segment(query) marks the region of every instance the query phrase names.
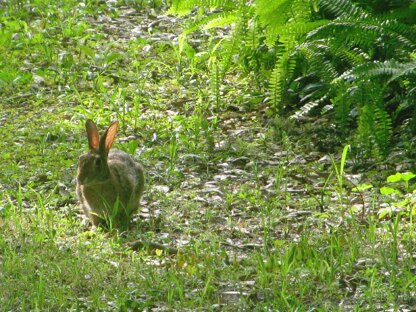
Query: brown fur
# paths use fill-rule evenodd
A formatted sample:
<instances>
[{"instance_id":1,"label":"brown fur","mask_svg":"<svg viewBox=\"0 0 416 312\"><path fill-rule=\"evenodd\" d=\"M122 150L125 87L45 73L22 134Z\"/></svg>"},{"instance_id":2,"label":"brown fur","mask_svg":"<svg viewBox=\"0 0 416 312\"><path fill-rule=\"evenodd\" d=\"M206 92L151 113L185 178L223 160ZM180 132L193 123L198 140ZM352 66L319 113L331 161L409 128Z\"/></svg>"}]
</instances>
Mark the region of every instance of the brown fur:
<instances>
[{"instance_id":1,"label":"brown fur","mask_svg":"<svg viewBox=\"0 0 416 312\"><path fill-rule=\"evenodd\" d=\"M142 166L138 163L128 154L122 151L115 149L111 149L117 130L117 122L110 125L101 138L99 138L98 131L95 125L91 120L87 120L86 127L90 151L80 157L77 180L77 195L79 199L81 208L94 225L102 224L111 219L111 227L122 227L127 226L131 219L133 214L138 210L140 199L143 193L145 183L144 170Z\"/></svg>"}]
</instances>

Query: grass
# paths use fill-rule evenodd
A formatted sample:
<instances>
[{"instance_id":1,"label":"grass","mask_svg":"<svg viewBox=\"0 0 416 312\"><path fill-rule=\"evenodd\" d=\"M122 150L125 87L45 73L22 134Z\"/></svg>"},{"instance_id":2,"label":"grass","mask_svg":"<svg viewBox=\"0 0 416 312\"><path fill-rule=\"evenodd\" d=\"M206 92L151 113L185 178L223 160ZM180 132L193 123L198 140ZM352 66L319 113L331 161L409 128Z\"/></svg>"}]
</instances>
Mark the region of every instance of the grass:
<instances>
[{"instance_id":1,"label":"grass","mask_svg":"<svg viewBox=\"0 0 416 312\"><path fill-rule=\"evenodd\" d=\"M0 152L2 173L0 177L0 304L4 310L182 310L235 311L239 310L364 311L411 308L415 306L413 195L411 183L387 182L376 175L362 178L356 184L370 183L400 190L400 195L382 195L376 187L348 193L355 185L349 185L347 177L354 178L345 156L333 163L327 155L317 154L297 131L308 133L308 129L289 124L274 129L263 123L261 112L247 106L241 110L224 109L243 98L253 99L250 93L251 78L236 70L227 78L228 84L218 89L221 103L211 97L209 74L201 61L181 55L174 41L180 33L179 22L166 17L150 30L147 26L155 19L148 4L136 2L116 3L88 2L84 5L69 1L58 3L45 0L26 3L15 1L0 4L0 89ZM74 192L77 161L88 145L82 124L90 117L103 127L116 118L122 123L116 146L135 155L147 168L149 185L143 200L143 209L130 230L124 233L91 230L79 211ZM179 255L170 256L159 250L132 250L127 243L137 239L155 241L180 249ZM137 25L140 36L131 35Z\"/></svg>"}]
</instances>

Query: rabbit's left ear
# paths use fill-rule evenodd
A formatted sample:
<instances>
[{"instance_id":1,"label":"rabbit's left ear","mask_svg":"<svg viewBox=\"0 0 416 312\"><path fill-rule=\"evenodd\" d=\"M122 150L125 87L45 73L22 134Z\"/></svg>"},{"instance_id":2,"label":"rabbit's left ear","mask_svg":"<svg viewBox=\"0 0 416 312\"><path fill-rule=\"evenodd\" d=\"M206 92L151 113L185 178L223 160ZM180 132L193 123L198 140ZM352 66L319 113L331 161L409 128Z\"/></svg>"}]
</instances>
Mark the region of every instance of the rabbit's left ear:
<instances>
[{"instance_id":1,"label":"rabbit's left ear","mask_svg":"<svg viewBox=\"0 0 416 312\"><path fill-rule=\"evenodd\" d=\"M111 124L105 132L102 138L100 143L101 147L103 147L106 152L107 153L108 153L112 146L114 142L117 131L118 125L119 124L118 121L116 121Z\"/></svg>"},{"instance_id":2,"label":"rabbit's left ear","mask_svg":"<svg viewBox=\"0 0 416 312\"><path fill-rule=\"evenodd\" d=\"M99 135L98 130L95 124L92 120L88 119L86 122L86 128L88 141L90 150L97 150L99 147Z\"/></svg>"}]
</instances>

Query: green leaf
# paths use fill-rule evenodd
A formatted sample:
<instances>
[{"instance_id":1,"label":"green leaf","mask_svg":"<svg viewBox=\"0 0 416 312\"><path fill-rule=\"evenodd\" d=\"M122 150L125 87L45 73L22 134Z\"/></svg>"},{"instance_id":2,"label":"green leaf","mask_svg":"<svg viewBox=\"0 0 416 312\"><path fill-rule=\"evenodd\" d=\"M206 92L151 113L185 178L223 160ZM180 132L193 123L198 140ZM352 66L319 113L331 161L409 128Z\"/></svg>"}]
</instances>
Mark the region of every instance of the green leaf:
<instances>
[{"instance_id":1,"label":"green leaf","mask_svg":"<svg viewBox=\"0 0 416 312\"><path fill-rule=\"evenodd\" d=\"M82 53L92 58L96 57L95 56L95 51L88 46L84 45L85 46L80 46L80 49Z\"/></svg>"},{"instance_id":2,"label":"green leaf","mask_svg":"<svg viewBox=\"0 0 416 312\"><path fill-rule=\"evenodd\" d=\"M400 173L396 173L395 175L391 175L387 178L387 182L389 182L393 183L398 182L402 180L402 174Z\"/></svg>"},{"instance_id":3,"label":"green leaf","mask_svg":"<svg viewBox=\"0 0 416 312\"><path fill-rule=\"evenodd\" d=\"M223 27L231 24L236 22L237 18L237 16L235 15L226 15L224 16L220 16L208 22L203 28L205 30L206 30L217 27Z\"/></svg>"},{"instance_id":4,"label":"green leaf","mask_svg":"<svg viewBox=\"0 0 416 312\"><path fill-rule=\"evenodd\" d=\"M362 191L367 190L372 188L374 186L371 184L362 184L358 185L351 190L355 192L357 191L359 192Z\"/></svg>"},{"instance_id":5,"label":"green leaf","mask_svg":"<svg viewBox=\"0 0 416 312\"><path fill-rule=\"evenodd\" d=\"M416 174L415 174L411 172L405 172L407 173L400 174L402 175L402 179L406 182L414 178L415 176L416 178Z\"/></svg>"},{"instance_id":6,"label":"green leaf","mask_svg":"<svg viewBox=\"0 0 416 312\"><path fill-rule=\"evenodd\" d=\"M387 178L387 182L396 182L403 181L407 182L415 177L416 177L416 174L415 174L411 172L408 172L404 173L397 173L394 175L392 175Z\"/></svg>"},{"instance_id":7,"label":"green leaf","mask_svg":"<svg viewBox=\"0 0 416 312\"><path fill-rule=\"evenodd\" d=\"M391 218L392 214L392 209L391 207L387 207L387 208L380 209L378 212L378 215L379 219L383 219L385 216L389 215Z\"/></svg>"},{"instance_id":8,"label":"green leaf","mask_svg":"<svg viewBox=\"0 0 416 312\"><path fill-rule=\"evenodd\" d=\"M348 151L351 147L350 145L345 145L343 149L341 160L340 167L340 175L343 176L344 172L345 162L346 164L346 159Z\"/></svg>"},{"instance_id":9,"label":"green leaf","mask_svg":"<svg viewBox=\"0 0 416 312\"><path fill-rule=\"evenodd\" d=\"M388 187L384 187L380 188L380 193L383 195L400 194L400 191L396 189Z\"/></svg>"}]
</instances>

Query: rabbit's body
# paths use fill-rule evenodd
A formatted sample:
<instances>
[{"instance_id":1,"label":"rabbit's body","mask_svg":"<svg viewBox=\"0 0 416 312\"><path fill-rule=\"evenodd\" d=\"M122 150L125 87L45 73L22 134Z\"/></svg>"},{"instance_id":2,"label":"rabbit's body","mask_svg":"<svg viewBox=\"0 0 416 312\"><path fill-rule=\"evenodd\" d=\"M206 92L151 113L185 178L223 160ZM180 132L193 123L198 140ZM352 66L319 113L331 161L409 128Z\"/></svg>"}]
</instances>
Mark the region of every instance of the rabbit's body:
<instances>
[{"instance_id":1,"label":"rabbit's body","mask_svg":"<svg viewBox=\"0 0 416 312\"><path fill-rule=\"evenodd\" d=\"M144 190L145 180L143 167L138 163L128 154L122 151L115 149L110 149L115 137L117 124L113 123L104 134L98 145L98 131L92 121L87 121L87 131L90 148L89 152L81 156L78 170L77 185L77 193L81 207L95 226L106 221L111 221L113 227L126 226L131 219L133 214L138 210L140 199Z\"/></svg>"}]
</instances>

